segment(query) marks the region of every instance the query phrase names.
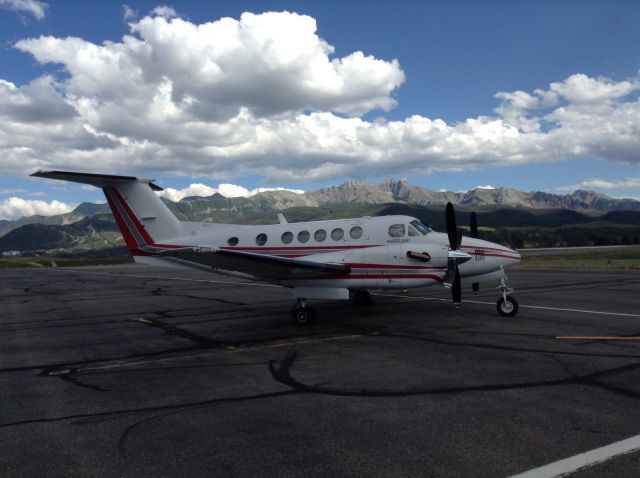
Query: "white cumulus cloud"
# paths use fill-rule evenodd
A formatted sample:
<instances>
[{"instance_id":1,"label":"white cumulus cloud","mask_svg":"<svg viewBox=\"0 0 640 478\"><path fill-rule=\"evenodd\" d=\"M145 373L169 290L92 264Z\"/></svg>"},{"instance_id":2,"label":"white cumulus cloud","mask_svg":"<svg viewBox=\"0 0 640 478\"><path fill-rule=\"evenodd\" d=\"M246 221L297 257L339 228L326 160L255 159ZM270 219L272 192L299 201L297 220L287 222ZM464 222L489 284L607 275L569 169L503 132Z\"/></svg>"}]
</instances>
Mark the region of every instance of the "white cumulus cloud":
<instances>
[{"instance_id":1,"label":"white cumulus cloud","mask_svg":"<svg viewBox=\"0 0 640 478\"><path fill-rule=\"evenodd\" d=\"M630 177L625 179L613 180L609 180L598 178L588 179L575 184L565 186L561 186L555 189L560 192L572 192L579 189L585 190L596 189L603 189L607 190L640 187L640 177Z\"/></svg>"},{"instance_id":2,"label":"white cumulus cloud","mask_svg":"<svg viewBox=\"0 0 640 478\"><path fill-rule=\"evenodd\" d=\"M484 186L476 186L475 190L476 189L492 190L496 188L490 185L486 185Z\"/></svg>"},{"instance_id":3,"label":"white cumulus cloud","mask_svg":"<svg viewBox=\"0 0 640 478\"><path fill-rule=\"evenodd\" d=\"M187 197L193 196L208 197L218 193L225 197L231 198L236 197L250 197L262 192L273 191L287 191L302 194L304 190L290 189L280 187L276 188L257 188L250 190L242 186L225 183L221 183L216 187L212 187L199 183L194 183L182 189L166 188L157 195L164 197L175 202Z\"/></svg>"},{"instance_id":4,"label":"white cumulus cloud","mask_svg":"<svg viewBox=\"0 0 640 478\"><path fill-rule=\"evenodd\" d=\"M178 17L177 13L174 8L164 5L159 5L161 6L157 6L151 10L151 14L155 16L161 16L159 17L169 18Z\"/></svg>"},{"instance_id":5,"label":"white cumulus cloud","mask_svg":"<svg viewBox=\"0 0 640 478\"><path fill-rule=\"evenodd\" d=\"M67 213L74 209L77 205L68 204L55 200L48 202L41 200L28 200L17 197L11 197L0 201L0 219L7 219L12 220L17 219L23 216L30 216L36 214L46 216Z\"/></svg>"},{"instance_id":6,"label":"white cumulus cloud","mask_svg":"<svg viewBox=\"0 0 640 478\"><path fill-rule=\"evenodd\" d=\"M130 23L130 32L119 41L98 44L74 37L43 36L21 40L14 47L32 55L38 63L62 64L63 74L55 77L43 76L21 86L0 79L0 163L4 174L23 175L38 169L76 169L151 175L155 172L219 179L246 175L261 176L271 183L325 181L338 178L393 177L401 170L406 177L437 171L589 158L640 165L640 76L621 80L577 74L531 91L496 92L499 104L493 113L453 123L417 114L397 121L363 119L364 113L395 107L394 92L406 79L398 60L376 58L359 50L337 57L333 46L318 34L315 18L290 12L243 13L239 19L229 18L198 24L159 11Z\"/></svg>"},{"instance_id":7,"label":"white cumulus cloud","mask_svg":"<svg viewBox=\"0 0 640 478\"><path fill-rule=\"evenodd\" d=\"M41 20L45 17L48 4L44 2L36 0L0 0L0 7L21 13L27 13L33 15L37 20Z\"/></svg>"}]
</instances>

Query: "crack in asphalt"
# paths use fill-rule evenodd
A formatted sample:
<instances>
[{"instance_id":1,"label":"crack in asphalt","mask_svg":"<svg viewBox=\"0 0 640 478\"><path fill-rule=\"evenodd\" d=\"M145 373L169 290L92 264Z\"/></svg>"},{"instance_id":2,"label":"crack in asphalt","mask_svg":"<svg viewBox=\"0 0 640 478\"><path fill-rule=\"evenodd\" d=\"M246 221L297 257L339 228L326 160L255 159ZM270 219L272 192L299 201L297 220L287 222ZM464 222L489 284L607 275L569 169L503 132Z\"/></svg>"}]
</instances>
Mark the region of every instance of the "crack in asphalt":
<instances>
[{"instance_id":1,"label":"crack in asphalt","mask_svg":"<svg viewBox=\"0 0 640 478\"><path fill-rule=\"evenodd\" d=\"M298 356L297 352L293 346L282 360L270 360L269 365L269 370L273 378L278 382L300 392L347 397L401 397L421 395L451 394L519 389L526 389L567 385L580 385L591 386L607 390L614 393L635 399L640 398L640 393L600 381L599 379L625 372L640 369L640 362L625 365L581 375L573 375L567 378L524 382L502 383L469 386L413 388L406 390L377 389L352 389L306 384L292 377L291 370Z\"/></svg>"}]
</instances>

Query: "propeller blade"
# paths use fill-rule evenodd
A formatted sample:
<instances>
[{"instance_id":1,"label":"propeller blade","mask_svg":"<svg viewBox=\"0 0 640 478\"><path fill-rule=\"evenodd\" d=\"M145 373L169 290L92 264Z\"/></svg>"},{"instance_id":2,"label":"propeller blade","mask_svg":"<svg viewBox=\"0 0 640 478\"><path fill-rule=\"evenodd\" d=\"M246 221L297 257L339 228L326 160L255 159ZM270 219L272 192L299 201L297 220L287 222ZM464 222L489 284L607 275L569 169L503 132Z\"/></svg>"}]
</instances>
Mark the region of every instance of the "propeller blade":
<instances>
[{"instance_id":1,"label":"propeller blade","mask_svg":"<svg viewBox=\"0 0 640 478\"><path fill-rule=\"evenodd\" d=\"M454 209L452 203L448 202L446 206L445 215L446 223L446 227L450 245L451 250L456 250L459 244L458 243L457 228Z\"/></svg>"},{"instance_id":2,"label":"propeller blade","mask_svg":"<svg viewBox=\"0 0 640 478\"><path fill-rule=\"evenodd\" d=\"M472 238L477 238L478 236L477 216L475 211L474 210L471 214L470 221L470 234Z\"/></svg>"},{"instance_id":3,"label":"propeller blade","mask_svg":"<svg viewBox=\"0 0 640 478\"><path fill-rule=\"evenodd\" d=\"M452 286L452 296L453 302L455 306L459 306L461 303L461 284L459 272L457 265L455 271L455 275L454 280Z\"/></svg>"},{"instance_id":4,"label":"propeller blade","mask_svg":"<svg viewBox=\"0 0 640 478\"><path fill-rule=\"evenodd\" d=\"M453 283L454 283L457 267L455 259L450 258L448 261L448 267L444 276L443 280L443 284L448 288L452 287Z\"/></svg>"}]
</instances>

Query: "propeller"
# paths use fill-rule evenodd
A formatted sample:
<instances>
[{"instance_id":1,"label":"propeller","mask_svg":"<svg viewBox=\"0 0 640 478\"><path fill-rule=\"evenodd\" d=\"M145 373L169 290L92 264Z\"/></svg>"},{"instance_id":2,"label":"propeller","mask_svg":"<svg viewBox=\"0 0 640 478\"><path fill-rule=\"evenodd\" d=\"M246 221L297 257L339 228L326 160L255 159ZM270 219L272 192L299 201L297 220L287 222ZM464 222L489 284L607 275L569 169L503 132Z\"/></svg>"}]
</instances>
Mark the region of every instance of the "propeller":
<instances>
[{"instance_id":1,"label":"propeller","mask_svg":"<svg viewBox=\"0 0 640 478\"><path fill-rule=\"evenodd\" d=\"M470 219L470 235L473 239L478 237L478 233L477 216L475 211L474 210L471 214Z\"/></svg>"},{"instance_id":2,"label":"propeller","mask_svg":"<svg viewBox=\"0 0 640 478\"><path fill-rule=\"evenodd\" d=\"M478 233L477 216L475 211L472 211L470 218L470 236L473 238L478 238ZM479 295L479 283L475 282L472 284L472 288L474 295Z\"/></svg>"},{"instance_id":3,"label":"propeller","mask_svg":"<svg viewBox=\"0 0 640 478\"><path fill-rule=\"evenodd\" d=\"M461 286L458 265L466 262L471 259L471 255L459 250L460 243L458 235L454 209L452 203L450 202L446 204L445 215L447 234L449 239L450 249L448 255L448 266L443 280L445 287L451 288L453 302L455 306L461 305Z\"/></svg>"}]
</instances>

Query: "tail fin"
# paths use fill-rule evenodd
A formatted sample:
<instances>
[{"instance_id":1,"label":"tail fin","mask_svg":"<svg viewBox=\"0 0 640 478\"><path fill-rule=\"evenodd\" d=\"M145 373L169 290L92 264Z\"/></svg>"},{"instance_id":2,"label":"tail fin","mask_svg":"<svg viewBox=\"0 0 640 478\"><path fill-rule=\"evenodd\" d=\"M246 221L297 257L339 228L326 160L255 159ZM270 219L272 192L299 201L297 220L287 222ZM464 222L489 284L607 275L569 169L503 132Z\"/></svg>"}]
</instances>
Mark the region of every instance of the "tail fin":
<instances>
[{"instance_id":1,"label":"tail fin","mask_svg":"<svg viewBox=\"0 0 640 478\"><path fill-rule=\"evenodd\" d=\"M128 248L134 253L149 252L149 248L161 246L167 239L175 238L181 235L181 226L179 221L154 192L162 189L148 179L139 179L135 177L59 171L38 171L31 176L62 180L87 184L102 188L114 216Z\"/></svg>"}]
</instances>

